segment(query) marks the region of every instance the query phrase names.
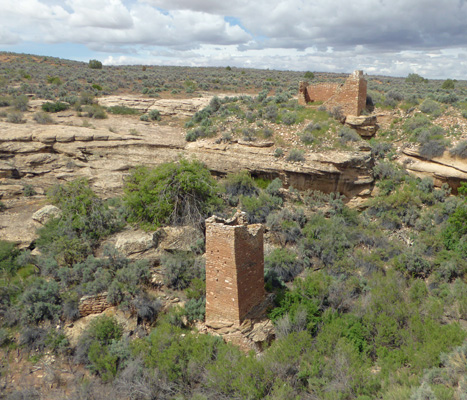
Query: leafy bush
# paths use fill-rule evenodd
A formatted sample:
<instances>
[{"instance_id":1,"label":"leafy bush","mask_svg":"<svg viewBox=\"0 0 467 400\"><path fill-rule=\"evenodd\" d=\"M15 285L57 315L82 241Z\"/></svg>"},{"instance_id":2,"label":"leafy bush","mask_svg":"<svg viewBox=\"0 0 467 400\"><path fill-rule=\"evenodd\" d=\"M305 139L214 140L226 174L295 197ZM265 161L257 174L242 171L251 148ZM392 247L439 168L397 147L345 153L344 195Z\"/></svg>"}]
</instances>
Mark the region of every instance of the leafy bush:
<instances>
[{"instance_id":1,"label":"leafy bush","mask_svg":"<svg viewBox=\"0 0 467 400\"><path fill-rule=\"evenodd\" d=\"M16 259L19 254L19 252L16 247L14 243L2 240L0 240L0 271L7 272L5 273L11 274L15 272L18 267L17 261Z\"/></svg>"},{"instance_id":2,"label":"leafy bush","mask_svg":"<svg viewBox=\"0 0 467 400\"><path fill-rule=\"evenodd\" d=\"M161 120L161 116L159 111L155 109L151 110L150 110L148 114L150 119L154 121L158 120L157 121Z\"/></svg>"},{"instance_id":3,"label":"leafy bush","mask_svg":"<svg viewBox=\"0 0 467 400\"><path fill-rule=\"evenodd\" d=\"M116 231L122 226L121 214L115 209L111 210L108 206L94 194L86 179L79 179L63 185L54 186L49 192L48 196L52 203L58 206L62 212L61 216L50 220L38 231L39 237L36 243L42 252L56 258L60 263L71 264L85 259L100 238Z\"/></svg>"},{"instance_id":4,"label":"leafy bush","mask_svg":"<svg viewBox=\"0 0 467 400\"><path fill-rule=\"evenodd\" d=\"M125 106L117 105L116 106L112 106L107 108L107 111L113 114L122 115L136 115L140 114L140 111L134 108L129 107Z\"/></svg>"},{"instance_id":5,"label":"leafy bush","mask_svg":"<svg viewBox=\"0 0 467 400\"><path fill-rule=\"evenodd\" d=\"M237 173L231 173L227 174L224 185L226 192L229 196L255 196L259 194L259 191L257 187L255 182L247 170L243 170Z\"/></svg>"},{"instance_id":6,"label":"leafy bush","mask_svg":"<svg viewBox=\"0 0 467 400\"><path fill-rule=\"evenodd\" d=\"M29 184L25 184L23 187L23 195L26 197L31 197L37 194L33 186Z\"/></svg>"},{"instance_id":7,"label":"leafy bush","mask_svg":"<svg viewBox=\"0 0 467 400\"><path fill-rule=\"evenodd\" d=\"M411 83L413 85L422 83L426 83L428 80L424 78L418 74L414 73L410 73L405 80L406 80L407 83Z\"/></svg>"},{"instance_id":8,"label":"leafy bush","mask_svg":"<svg viewBox=\"0 0 467 400\"><path fill-rule=\"evenodd\" d=\"M29 100L27 96L23 95L21 95L14 98L13 99L11 103L12 106L17 110L23 112L28 110L28 104Z\"/></svg>"},{"instance_id":9,"label":"leafy bush","mask_svg":"<svg viewBox=\"0 0 467 400\"><path fill-rule=\"evenodd\" d=\"M83 107L83 111L87 117L97 119L105 119L107 118L107 114L105 113L104 108L96 104L91 104L93 105L86 105Z\"/></svg>"},{"instance_id":10,"label":"leafy bush","mask_svg":"<svg viewBox=\"0 0 467 400\"><path fill-rule=\"evenodd\" d=\"M111 380L116 375L119 364L126 358L129 357L128 345L125 346L125 342L119 341L122 337L123 329L117 322L114 317L104 316L93 319L89 325L79 338L75 356L78 362L82 363L88 366L92 372L100 375L104 381ZM121 349L122 345L128 349Z\"/></svg>"},{"instance_id":11,"label":"leafy bush","mask_svg":"<svg viewBox=\"0 0 467 400\"><path fill-rule=\"evenodd\" d=\"M264 223L268 215L274 210L279 208L282 204L282 200L280 197L272 196L267 193L263 191L257 196L248 197L250 196L240 196L241 209L247 213L248 221L251 223Z\"/></svg>"},{"instance_id":12,"label":"leafy bush","mask_svg":"<svg viewBox=\"0 0 467 400\"><path fill-rule=\"evenodd\" d=\"M275 278L284 282L288 282L294 279L303 269L303 265L298 261L297 254L290 250L285 248L279 248L274 250L265 257L265 272L266 280Z\"/></svg>"},{"instance_id":13,"label":"leafy bush","mask_svg":"<svg viewBox=\"0 0 467 400\"><path fill-rule=\"evenodd\" d=\"M12 101L13 100L9 97L4 96L0 96L0 107L7 107L11 105Z\"/></svg>"},{"instance_id":14,"label":"leafy bush","mask_svg":"<svg viewBox=\"0 0 467 400\"><path fill-rule=\"evenodd\" d=\"M44 112L39 112L34 114L33 119L39 124L53 124L54 122L54 121L51 116Z\"/></svg>"},{"instance_id":15,"label":"leafy bush","mask_svg":"<svg viewBox=\"0 0 467 400\"><path fill-rule=\"evenodd\" d=\"M304 152L301 150L294 148L292 148L286 158L286 161L293 162L301 162L305 161Z\"/></svg>"},{"instance_id":16,"label":"leafy bush","mask_svg":"<svg viewBox=\"0 0 467 400\"><path fill-rule=\"evenodd\" d=\"M92 69L102 69L103 65L101 64L103 63L97 60L93 59L91 60L89 60L88 67Z\"/></svg>"},{"instance_id":17,"label":"leafy bush","mask_svg":"<svg viewBox=\"0 0 467 400\"><path fill-rule=\"evenodd\" d=\"M306 222L306 218L302 209L295 209L291 211L285 208L284 208L276 212L272 213L268 216L266 221L268 228L281 245L284 246L288 244L295 244L302 235L301 230Z\"/></svg>"},{"instance_id":18,"label":"leafy bush","mask_svg":"<svg viewBox=\"0 0 467 400\"><path fill-rule=\"evenodd\" d=\"M455 88L455 82L457 81L450 79L446 79L443 83L441 87L446 90L451 90Z\"/></svg>"},{"instance_id":19,"label":"leafy bush","mask_svg":"<svg viewBox=\"0 0 467 400\"><path fill-rule=\"evenodd\" d=\"M203 296L203 298L195 299L194 298L187 301L186 306L185 304L186 315L188 322L203 321L205 317L205 312L206 300Z\"/></svg>"},{"instance_id":20,"label":"leafy bush","mask_svg":"<svg viewBox=\"0 0 467 400\"><path fill-rule=\"evenodd\" d=\"M205 166L197 161L189 161L182 159L177 163L165 163L153 169L145 167L138 167L134 169L126 181L124 191L125 191L124 200L129 213L128 221L141 223L145 226L156 227L165 224L189 224L202 225L206 217L220 206L220 200L217 195L218 191L216 183Z\"/></svg>"},{"instance_id":21,"label":"leafy bush","mask_svg":"<svg viewBox=\"0 0 467 400\"><path fill-rule=\"evenodd\" d=\"M440 116L442 111L441 107L438 102L435 101L430 99L425 99L420 105L420 110L424 113L429 114L435 117L436 117Z\"/></svg>"},{"instance_id":22,"label":"leafy bush","mask_svg":"<svg viewBox=\"0 0 467 400\"><path fill-rule=\"evenodd\" d=\"M460 141L455 147L450 150L450 154L455 157L461 158L462 159L466 159L467 157L467 141Z\"/></svg>"},{"instance_id":23,"label":"leafy bush","mask_svg":"<svg viewBox=\"0 0 467 400\"><path fill-rule=\"evenodd\" d=\"M353 142L357 142L361 140L361 138L356 131L346 126L343 126L338 132L338 136L340 139L341 143Z\"/></svg>"},{"instance_id":24,"label":"leafy bush","mask_svg":"<svg viewBox=\"0 0 467 400\"><path fill-rule=\"evenodd\" d=\"M163 306L162 302L158 299L153 299L147 295L143 295L136 298L132 301L132 305L135 307L138 319L138 321L144 321L149 323L153 323L156 319Z\"/></svg>"},{"instance_id":25,"label":"leafy bush","mask_svg":"<svg viewBox=\"0 0 467 400\"><path fill-rule=\"evenodd\" d=\"M164 255L161 260L161 264L163 269L164 283L169 287L178 290L183 290L190 286L191 281L195 278L200 278L204 276L204 265L201 259L194 257L193 255L182 252L175 252L177 253Z\"/></svg>"},{"instance_id":26,"label":"leafy bush","mask_svg":"<svg viewBox=\"0 0 467 400\"><path fill-rule=\"evenodd\" d=\"M389 152L392 151L392 146L390 143L382 142L373 142L371 146L371 152L374 158L377 159L384 159Z\"/></svg>"},{"instance_id":27,"label":"leafy bush","mask_svg":"<svg viewBox=\"0 0 467 400\"><path fill-rule=\"evenodd\" d=\"M66 110L69 108L69 105L66 103L58 101L54 102L49 102L43 103L41 107L43 111L48 112L54 113Z\"/></svg>"},{"instance_id":28,"label":"leafy bush","mask_svg":"<svg viewBox=\"0 0 467 400\"><path fill-rule=\"evenodd\" d=\"M429 141L421 145L420 149L419 150L419 154L423 157L429 159L431 159L435 157L439 157L443 155L446 148L446 143L442 140L429 140Z\"/></svg>"},{"instance_id":29,"label":"leafy bush","mask_svg":"<svg viewBox=\"0 0 467 400\"><path fill-rule=\"evenodd\" d=\"M31 284L25 291L21 297L21 303L23 307L22 317L26 323L37 323L46 320L56 320L60 315L61 307L60 303L61 303L58 284L54 281L47 281L43 279L38 279Z\"/></svg>"},{"instance_id":30,"label":"leafy bush","mask_svg":"<svg viewBox=\"0 0 467 400\"><path fill-rule=\"evenodd\" d=\"M283 157L284 153L283 149L281 148L276 148L274 152L274 157L278 158Z\"/></svg>"},{"instance_id":31,"label":"leafy bush","mask_svg":"<svg viewBox=\"0 0 467 400\"><path fill-rule=\"evenodd\" d=\"M289 112L282 114L282 122L287 125L293 125L297 120L297 114L294 112Z\"/></svg>"},{"instance_id":32,"label":"leafy bush","mask_svg":"<svg viewBox=\"0 0 467 400\"><path fill-rule=\"evenodd\" d=\"M18 124L24 123L27 121L23 119L23 114L20 112L11 112L7 114L7 122Z\"/></svg>"}]
</instances>

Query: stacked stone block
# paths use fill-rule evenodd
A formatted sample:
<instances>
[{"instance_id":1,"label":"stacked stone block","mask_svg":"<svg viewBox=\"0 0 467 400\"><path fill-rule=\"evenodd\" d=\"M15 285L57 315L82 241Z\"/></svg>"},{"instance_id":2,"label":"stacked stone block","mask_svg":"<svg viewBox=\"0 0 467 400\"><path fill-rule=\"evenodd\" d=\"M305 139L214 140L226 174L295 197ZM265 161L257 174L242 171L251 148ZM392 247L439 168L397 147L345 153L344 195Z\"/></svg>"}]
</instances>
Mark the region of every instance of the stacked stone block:
<instances>
[{"instance_id":1,"label":"stacked stone block","mask_svg":"<svg viewBox=\"0 0 467 400\"><path fill-rule=\"evenodd\" d=\"M261 224L247 225L243 213L237 213L231 220L225 220L214 216L206 220L206 325L227 322L239 325L247 318L250 311L265 300L264 275L263 228Z\"/></svg>"},{"instance_id":2,"label":"stacked stone block","mask_svg":"<svg viewBox=\"0 0 467 400\"><path fill-rule=\"evenodd\" d=\"M299 94L298 98L299 104L304 105L311 102L319 101L323 101L325 107L330 110L338 106L344 115L360 115L366 106L367 88L367 81L364 79L362 71L356 71L348 77L344 84L325 83L313 85L308 85L308 82L299 82Z\"/></svg>"},{"instance_id":3,"label":"stacked stone block","mask_svg":"<svg viewBox=\"0 0 467 400\"><path fill-rule=\"evenodd\" d=\"M105 292L100 294L91 296L85 296L81 298L78 306L80 317L84 317L88 315L101 313L108 308L112 307L112 304L107 301L107 292Z\"/></svg>"}]
</instances>

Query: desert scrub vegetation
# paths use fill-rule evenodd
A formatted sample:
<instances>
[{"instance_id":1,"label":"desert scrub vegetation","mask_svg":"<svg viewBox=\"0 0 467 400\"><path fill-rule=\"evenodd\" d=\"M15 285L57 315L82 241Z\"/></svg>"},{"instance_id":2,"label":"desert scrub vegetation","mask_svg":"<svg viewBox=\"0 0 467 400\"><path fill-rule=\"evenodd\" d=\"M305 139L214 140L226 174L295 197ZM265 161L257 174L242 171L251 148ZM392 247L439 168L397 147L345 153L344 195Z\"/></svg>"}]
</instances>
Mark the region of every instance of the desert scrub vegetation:
<instances>
[{"instance_id":1,"label":"desert scrub vegetation","mask_svg":"<svg viewBox=\"0 0 467 400\"><path fill-rule=\"evenodd\" d=\"M304 143L320 145L325 134L336 122L332 121L328 113L324 111L298 105L297 101L291 98L294 92L276 90L276 95L268 96L266 91L262 91L256 97L248 96L227 97L221 98L214 97L209 106L196 113L185 125L189 130L186 136L186 141L194 141L200 138L212 137L221 132L229 132L229 141L236 137L244 141L255 141L261 139L274 140L274 130L285 127L293 133L298 134L297 130L305 128ZM225 141L223 136L218 141ZM304 121L308 121L307 126Z\"/></svg>"},{"instance_id":2,"label":"desert scrub vegetation","mask_svg":"<svg viewBox=\"0 0 467 400\"><path fill-rule=\"evenodd\" d=\"M61 210L61 215L48 221L38 232L39 236L36 244L44 254L54 259L60 264L70 265L83 260L92 253L93 248L101 238L121 228L123 223L120 213L115 209L110 209L108 205L97 197L90 188L88 183L84 178L62 185L53 187L48 194L49 200Z\"/></svg>"},{"instance_id":3,"label":"desert scrub vegetation","mask_svg":"<svg viewBox=\"0 0 467 400\"><path fill-rule=\"evenodd\" d=\"M146 228L170 224L174 225L189 224L202 225L206 217L221 206L221 201L218 195L217 183L211 176L209 170L200 162L181 159L176 163L166 163L152 169L142 166L134 169L125 182L124 194L124 201L128 211L128 221L137 223Z\"/></svg>"}]
</instances>

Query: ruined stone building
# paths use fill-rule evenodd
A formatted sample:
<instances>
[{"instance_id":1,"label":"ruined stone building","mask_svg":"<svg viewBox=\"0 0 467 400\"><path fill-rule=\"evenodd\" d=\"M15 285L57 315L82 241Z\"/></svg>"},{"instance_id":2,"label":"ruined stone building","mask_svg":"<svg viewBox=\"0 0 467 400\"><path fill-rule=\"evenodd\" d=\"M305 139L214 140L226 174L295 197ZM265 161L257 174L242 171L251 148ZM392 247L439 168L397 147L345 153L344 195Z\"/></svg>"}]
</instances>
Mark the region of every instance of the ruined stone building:
<instances>
[{"instance_id":1,"label":"ruined stone building","mask_svg":"<svg viewBox=\"0 0 467 400\"><path fill-rule=\"evenodd\" d=\"M363 71L357 70L349 76L343 84L331 83L309 84L303 81L299 83L299 91L298 100L299 104L304 105L314 102L322 101L324 106L329 110L333 110L335 107L339 107L344 115L352 115L359 116L366 107L367 89L367 82L363 76Z\"/></svg>"},{"instance_id":2,"label":"ruined stone building","mask_svg":"<svg viewBox=\"0 0 467 400\"><path fill-rule=\"evenodd\" d=\"M260 305L265 301L264 275L263 228L261 224L247 225L244 213L238 212L232 219L226 220L214 216L206 220L206 325L213 325L225 322L241 325L255 307Z\"/></svg>"}]
</instances>

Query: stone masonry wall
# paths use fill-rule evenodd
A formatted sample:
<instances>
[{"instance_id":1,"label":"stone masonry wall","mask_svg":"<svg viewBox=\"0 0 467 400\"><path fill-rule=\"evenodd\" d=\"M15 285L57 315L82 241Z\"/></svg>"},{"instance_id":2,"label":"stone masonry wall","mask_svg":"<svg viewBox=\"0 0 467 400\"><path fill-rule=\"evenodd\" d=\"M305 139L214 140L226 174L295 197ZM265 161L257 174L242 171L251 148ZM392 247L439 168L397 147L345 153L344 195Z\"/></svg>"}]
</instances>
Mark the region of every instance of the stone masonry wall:
<instances>
[{"instance_id":1,"label":"stone masonry wall","mask_svg":"<svg viewBox=\"0 0 467 400\"><path fill-rule=\"evenodd\" d=\"M96 314L100 313L113 306L107 300L107 292L105 292L100 294L91 296L85 296L81 298L78 306L80 317L84 317L91 314Z\"/></svg>"},{"instance_id":2,"label":"stone masonry wall","mask_svg":"<svg viewBox=\"0 0 467 400\"><path fill-rule=\"evenodd\" d=\"M237 325L241 324L251 309L265 300L264 280L263 228L261 224L248 225L244 222L241 213L227 221L213 216L206 221L206 325L222 322L231 322Z\"/></svg>"},{"instance_id":3,"label":"stone masonry wall","mask_svg":"<svg viewBox=\"0 0 467 400\"><path fill-rule=\"evenodd\" d=\"M310 85L306 82L300 82L299 87L299 97L298 95L299 104L305 105L309 102L318 101L323 101L325 106L329 111L339 106L344 115L360 115L366 106L367 88L367 83L363 76L363 71L356 71L348 77L344 84L341 85L329 83Z\"/></svg>"}]
</instances>

